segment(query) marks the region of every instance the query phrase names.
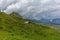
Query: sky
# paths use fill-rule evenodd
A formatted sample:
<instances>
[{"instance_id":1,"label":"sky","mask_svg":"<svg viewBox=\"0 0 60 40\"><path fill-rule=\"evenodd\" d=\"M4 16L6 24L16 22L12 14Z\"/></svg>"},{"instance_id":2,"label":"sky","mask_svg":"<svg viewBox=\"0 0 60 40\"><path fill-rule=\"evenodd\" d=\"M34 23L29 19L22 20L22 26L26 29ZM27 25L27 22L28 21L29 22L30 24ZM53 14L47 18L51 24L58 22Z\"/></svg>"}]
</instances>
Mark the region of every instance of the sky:
<instances>
[{"instance_id":1,"label":"sky","mask_svg":"<svg viewBox=\"0 0 60 40\"><path fill-rule=\"evenodd\" d=\"M11 12L16 12L25 18L27 18L39 20L42 18L50 19L59 18L60 18L60 0L0 0L0 10L8 14L13 13Z\"/></svg>"}]
</instances>

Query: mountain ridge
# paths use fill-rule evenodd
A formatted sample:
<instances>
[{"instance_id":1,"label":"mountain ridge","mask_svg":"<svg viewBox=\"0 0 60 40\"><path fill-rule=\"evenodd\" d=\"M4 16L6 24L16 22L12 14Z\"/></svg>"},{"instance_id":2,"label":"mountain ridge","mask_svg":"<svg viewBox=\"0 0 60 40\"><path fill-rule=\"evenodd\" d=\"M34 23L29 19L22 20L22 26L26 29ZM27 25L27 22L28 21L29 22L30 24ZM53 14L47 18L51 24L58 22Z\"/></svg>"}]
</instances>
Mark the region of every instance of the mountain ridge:
<instances>
[{"instance_id":1,"label":"mountain ridge","mask_svg":"<svg viewBox=\"0 0 60 40\"><path fill-rule=\"evenodd\" d=\"M9 15L2 12L0 12L0 40L60 40L60 32L59 34L58 30L52 29L47 26L41 25L36 24L32 22L29 24L25 24L26 21L30 21L31 20L24 19L21 17L17 17L13 14Z\"/></svg>"}]
</instances>

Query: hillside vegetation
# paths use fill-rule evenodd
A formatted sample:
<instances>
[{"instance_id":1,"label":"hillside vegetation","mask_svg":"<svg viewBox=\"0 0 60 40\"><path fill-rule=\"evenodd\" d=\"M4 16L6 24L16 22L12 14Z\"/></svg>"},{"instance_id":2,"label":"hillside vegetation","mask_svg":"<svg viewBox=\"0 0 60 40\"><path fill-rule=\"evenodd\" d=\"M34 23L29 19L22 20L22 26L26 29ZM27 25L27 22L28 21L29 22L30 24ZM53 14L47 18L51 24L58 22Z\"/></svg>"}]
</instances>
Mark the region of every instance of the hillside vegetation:
<instances>
[{"instance_id":1,"label":"hillside vegetation","mask_svg":"<svg viewBox=\"0 0 60 40\"><path fill-rule=\"evenodd\" d=\"M22 19L21 15L20 17L19 17L14 14L16 13L9 14L9 15L2 12L0 12L0 40L60 40L60 32L57 31L59 30L52 29L47 26L39 25L36 24L31 22L30 24L26 24L24 23L28 20L25 19ZM18 15L18 14L17 13L17 15Z\"/></svg>"}]
</instances>

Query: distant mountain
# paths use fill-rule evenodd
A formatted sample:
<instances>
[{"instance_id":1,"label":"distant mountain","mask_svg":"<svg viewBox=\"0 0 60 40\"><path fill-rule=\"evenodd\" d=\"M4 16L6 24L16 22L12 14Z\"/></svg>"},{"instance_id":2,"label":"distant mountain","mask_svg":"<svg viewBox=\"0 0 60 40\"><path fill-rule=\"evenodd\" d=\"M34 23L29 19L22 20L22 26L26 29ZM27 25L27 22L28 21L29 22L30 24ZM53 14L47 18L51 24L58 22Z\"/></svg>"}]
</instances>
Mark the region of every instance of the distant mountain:
<instances>
[{"instance_id":1,"label":"distant mountain","mask_svg":"<svg viewBox=\"0 0 60 40\"><path fill-rule=\"evenodd\" d=\"M43 19L43 18L39 20L36 20L32 19L34 20L30 19L34 22L39 23L44 23L55 24L59 24L60 26L60 18L50 19Z\"/></svg>"},{"instance_id":2,"label":"distant mountain","mask_svg":"<svg viewBox=\"0 0 60 40\"><path fill-rule=\"evenodd\" d=\"M40 19L40 21L45 22L51 22L50 19Z\"/></svg>"},{"instance_id":3,"label":"distant mountain","mask_svg":"<svg viewBox=\"0 0 60 40\"><path fill-rule=\"evenodd\" d=\"M46 22L56 24L60 24L60 18L56 18L54 19L41 19L42 22Z\"/></svg>"},{"instance_id":4,"label":"distant mountain","mask_svg":"<svg viewBox=\"0 0 60 40\"><path fill-rule=\"evenodd\" d=\"M60 24L60 18L56 18L52 20L52 23Z\"/></svg>"}]
</instances>

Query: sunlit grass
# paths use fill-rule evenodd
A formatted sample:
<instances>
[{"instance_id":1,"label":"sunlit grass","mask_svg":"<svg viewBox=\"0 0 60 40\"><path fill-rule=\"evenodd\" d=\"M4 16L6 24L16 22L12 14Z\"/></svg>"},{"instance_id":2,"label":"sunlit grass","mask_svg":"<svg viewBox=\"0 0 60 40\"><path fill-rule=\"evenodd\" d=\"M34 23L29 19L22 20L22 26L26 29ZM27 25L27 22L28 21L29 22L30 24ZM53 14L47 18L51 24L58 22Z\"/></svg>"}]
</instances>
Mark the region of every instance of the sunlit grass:
<instances>
[{"instance_id":1,"label":"sunlit grass","mask_svg":"<svg viewBox=\"0 0 60 40\"><path fill-rule=\"evenodd\" d=\"M23 23L27 20L23 19L21 18L23 17L16 17L16 16L12 14L8 15L4 13L1 13L0 11L0 40L60 40L60 33L58 33L58 31L50 28L42 25L39 25L32 23L29 24L27 25Z\"/></svg>"}]
</instances>

